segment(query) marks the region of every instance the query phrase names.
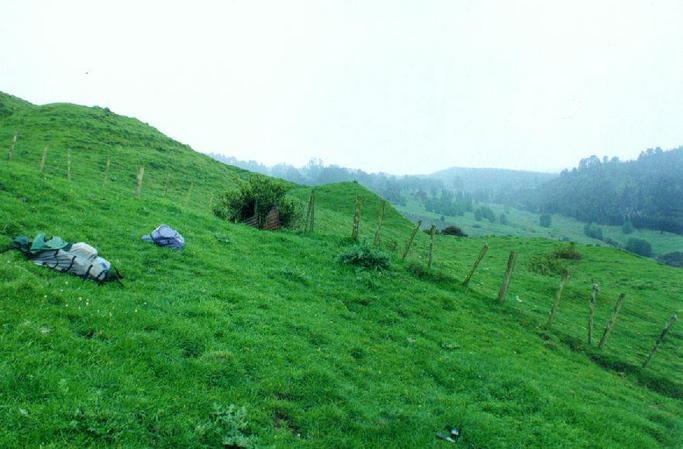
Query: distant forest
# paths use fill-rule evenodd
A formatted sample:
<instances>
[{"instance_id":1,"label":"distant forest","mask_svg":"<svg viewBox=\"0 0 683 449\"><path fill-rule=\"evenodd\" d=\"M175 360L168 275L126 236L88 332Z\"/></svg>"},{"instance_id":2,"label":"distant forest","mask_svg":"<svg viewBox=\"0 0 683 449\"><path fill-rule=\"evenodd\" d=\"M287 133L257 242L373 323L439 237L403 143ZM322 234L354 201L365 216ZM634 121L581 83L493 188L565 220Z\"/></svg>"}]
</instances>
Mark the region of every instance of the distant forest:
<instances>
[{"instance_id":1,"label":"distant forest","mask_svg":"<svg viewBox=\"0 0 683 449\"><path fill-rule=\"evenodd\" d=\"M516 199L508 197L505 202L514 202L525 208L546 213L557 213L573 217L583 222L616 225L620 225L629 220L634 226L683 234L683 146L669 151L656 148L642 152L636 160L623 162L616 158L609 159L593 156L581 160L578 167L571 170L564 170L559 177L544 183L543 188L516 192Z\"/></svg>"},{"instance_id":2,"label":"distant forest","mask_svg":"<svg viewBox=\"0 0 683 449\"><path fill-rule=\"evenodd\" d=\"M575 218L586 223L617 225L629 224L639 228L646 228L683 234L683 146L669 151L656 148L642 152L636 161L624 161L614 158L591 156L580 161L578 167L556 174L497 169L451 168L428 175L397 176L381 173L369 173L359 170L324 164L321 160L311 160L305 167L297 168L283 163L270 167L252 161L247 162L215 154L209 155L220 161L252 171L302 184L313 185L349 181L356 181L395 204L405 205L408 200L419 201L427 211L449 216L457 216L473 210L473 204L477 202L499 203L546 214L557 213Z\"/></svg>"}]
</instances>

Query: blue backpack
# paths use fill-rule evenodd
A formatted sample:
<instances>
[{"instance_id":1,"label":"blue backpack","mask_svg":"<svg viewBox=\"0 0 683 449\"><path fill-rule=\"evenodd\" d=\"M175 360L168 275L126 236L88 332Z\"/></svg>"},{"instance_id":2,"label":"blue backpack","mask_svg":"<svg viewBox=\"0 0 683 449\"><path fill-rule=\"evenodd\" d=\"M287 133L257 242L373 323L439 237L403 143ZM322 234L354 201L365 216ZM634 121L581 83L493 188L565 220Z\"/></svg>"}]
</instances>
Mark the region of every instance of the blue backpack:
<instances>
[{"instance_id":1,"label":"blue backpack","mask_svg":"<svg viewBox=\"0 0 683 449\"><path fill-rule=\"evenodd\" d=\"M152 231L150 234L142 236L142 240L155 243L157 246L168 247L174 249L181 249L184 247L185 243L184 239L181 234L172 228L165 224L162 224Z\"/></svg>"}]
</instances>

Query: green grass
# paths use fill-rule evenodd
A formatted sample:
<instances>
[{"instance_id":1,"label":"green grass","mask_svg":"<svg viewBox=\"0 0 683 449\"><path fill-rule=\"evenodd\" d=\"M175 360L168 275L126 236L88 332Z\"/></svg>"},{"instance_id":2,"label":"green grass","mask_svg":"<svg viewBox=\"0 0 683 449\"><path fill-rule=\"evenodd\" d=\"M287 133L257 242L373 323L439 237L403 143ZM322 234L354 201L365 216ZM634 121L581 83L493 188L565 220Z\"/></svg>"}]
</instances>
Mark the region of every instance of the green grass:
<instances>
[{"instance_id":1,"label":"green grass","mask_svg":"<svg viewBox=\"0 0 683 449\"><path fill-rule=\"evenodd\" d=\"M15 448L221 448L231 426L220 426L230 404L245 408L248 424L243 434L262 448L439 448L448 445L433 436L448 423L463 427L463 437L455 448L678 448L683 434L683 328L676 324L646 371L639 366L667 318L681 307L683 272L614 249L578 246L583 258L570 264L571 276L553 329L542 330L559 279L533 273L526 268L534 255L550 253L559 243L541 238L490 237L490 251L467 290L460 284L485 239L437 236L433 275L411 268L426 261L429 236L419 233L406 263L397 257L412 224L390 207L384 219L383 249L392 254L392 267L382 272L361 271L337 262L337 256L348 248L355 194L362 196L361 239L372 239L380 199L353 182L318 188L315 233L309 236L298 231L265 232L219 220L210 213L209 199L248 174L216 162L136 121L99 110L68 105L31 106L0 95L0 105L15 112L0 117L0 147L5 149L17 129L20 137L12 162L0 161L0 245L15 235L45 232L92 244L124 273L124 287L110 283L102 286L31 264L14 250L0 255L0 447ZM602 352L584 343L587 306L593 277L602 286L595 317L599 335L620 292L627 298L607 347ZM162 222L181 230L187 241L187 249L176 253L140 241L140 236ZM494 302L509 253L514 248L520 255L506 304ZM146 168L141 199L133 198L136 168L144 163ZM45 144L50 144L46 173L41 176L37 168ZM73 179L66 181L66 148L73 150ZM305 203L309 189L293 186L290 194ZM112 160L109 183L102 182L107 156Z\"/></svg>"},{"instance_id":2,"label":"green grass","mask_svg":"<svg viewBox=\"0 0 683 449\"><path fill-rule=\"evenodd\" d=\"M495 235L525 237L540 237L558 240L567 240L575 242L600 246L608 246L602 241L585 236L583 223L570 217L559 215L552 215L552 222L550 227L546 228L539 225L539 214L493 203L478 203L474 207L486 206L493 210L497 219L494 224L484 218L480 221L475 220L474 212L467 212L464 216L456 217L445 216L445 221L441 221L441 215L426 211L419 201L412 197L407 199L406 206L397 206L400 211L415 220L421 219L426 223L434 223L440 226L452 224L459 226L470 236L484 236ZM598 225L603 231L603 237L612 239L624 247L630 238L638 238L646 240L651 243L654 256L676 251L683 251L683 235L646 229L636 229L630 234L624 234L620 226ZM508 224L501 224L498 220L501 214L505 214L508 220Z\"/></svg>"}]
</instances>

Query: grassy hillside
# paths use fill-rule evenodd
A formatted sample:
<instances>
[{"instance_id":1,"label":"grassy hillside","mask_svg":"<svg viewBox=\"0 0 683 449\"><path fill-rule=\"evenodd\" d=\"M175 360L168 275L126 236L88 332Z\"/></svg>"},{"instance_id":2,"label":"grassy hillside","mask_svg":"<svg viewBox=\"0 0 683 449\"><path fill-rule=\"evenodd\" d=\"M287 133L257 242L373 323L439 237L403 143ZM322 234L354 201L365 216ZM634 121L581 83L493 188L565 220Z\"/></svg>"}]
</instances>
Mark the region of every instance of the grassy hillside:
<instances>
[{"instance_id":1,"label":"grassy hillside","mask_svg":"<svg viewBox=\"0 0 683 449\"><path fill-rule=\"evenodd\" d=\"M460 283L485 240L436 237L434 274L417 276L426 259L429 237L419 232L414 250L405 263L397 255L412 225L388 207L382 246L393 255L392 269L377 274L338 264L335 257L347 247L355 194L363 200L361 238L372 238L380 199L354 183L323 186L317 191L316 232L309 236L298 231L266 232L219 220L210 213L210 199L248 175L192 151L140 122L99 109L67 105L33 106L0 94L0 126L0 244L7 244L14 235L44 232L92 244L124 273L124 286L108 284L102 286L31 264L15 251L0 254L0 448L222 448L238 436L247 448L436 448L449 446L433 436L448 423L462 427L463 437L454 448L678 448L683 437L683 326L677 323L646 370L639 366L667 318L681 307L683 272L609 248L578 247L583 259L570 263L571 276L553 329L542 330L559 278L530 271L531 263L560 245L544 239L497 237L488 239L491 249L467 290ZM605 350L585 344L588 298L593 277L601 285L596 314L596 334L600 334L619 292L627 299ZM184 233L187 249L177 253L142 242L139 237L164 222ZM521 253L506 303L494 301L510 249ZM238 433L231 426L230 404L245 408L248 425ZM133 197L137 166L146 165L141 198ZM20 137L11 162L4 157L16 130ZM38 169L45 144L50 144L44 175ZM67 148L72 149L72 180L66 180ZM293 186L290 194L305 201L309 189ZM107 158L111 158L108 183L103 181Z\"/></svg>"},{"instance_id":2,"label":"grassy hillside","mask_svg":"<svg viewBox=\"0 0 683 449\"><path fill-rule=\"evenodd\" d=\"M481 236L500 235L522 237L540 237L561 240L568 240L592 245L607 246L606 242L586 236L584 232L585 224L573 218L556 214L552 215L552 221L551 226L547 228L540 226L539 221L540 214L502 205L489 203L478 203L475 207L485 206L491 208L495 213L497 220L494 224L485 219L477 222L473 212L467 212L462 216L454 217L446 216L442 222L440 214L426 211L419 201L412 197L407 200L405 205L397 207L402 213L414 220L421 219L427 224L434 223L441 227L451 224L461 227L469 236ZM624 247L630 238L644 239L652 244L653 257L675 251L683 251L683 235L648 229L635 229L631 234L624 234L621 226L599 225L603 232L604 237L612 239ZM508 221L505 225L498 220L501 214L505 214Z\"/></svg>"}]
</instances>

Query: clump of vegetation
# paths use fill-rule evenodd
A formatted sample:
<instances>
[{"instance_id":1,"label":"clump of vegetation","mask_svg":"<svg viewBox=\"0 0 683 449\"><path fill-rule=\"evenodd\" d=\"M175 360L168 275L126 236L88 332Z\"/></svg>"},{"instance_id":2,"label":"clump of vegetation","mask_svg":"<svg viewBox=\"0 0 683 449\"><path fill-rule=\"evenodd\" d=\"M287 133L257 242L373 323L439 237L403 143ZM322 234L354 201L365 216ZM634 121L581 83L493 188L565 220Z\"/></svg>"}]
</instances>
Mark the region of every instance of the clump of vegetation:
<instances>
[{"instance_id":1,"label":"clump of vegetation","mask_svg":"<svg viewBox=\"0 0 683 449\"><path fill-rule=\"evenodd\" d=\"M675 251L677 252L672 252L661 255L657 257L657 261L664 264L674 267L683 268L683 251Z\"/></svg>"},{"instance_id":2,"label":"clump of vegetation","mask_svg":"<svg viewBox=\"0 0 683 449\"><path fill-rule=\"evenodd\" d=\"M546 228L550 227L552 222L552 216L549 214L545 213L540 215L539 220L539 225Z\"/></svg>"},{"instance_id":3,"label":"clump of vegetation","mask_svg":"<svg viewBox=\"0 0 683 449\"><path fill-rule=\"evenodd\" d=\"M339 262L367 269L376 270L381 270L388 269L391 264L390 256L386 253L369 245L365 240L348 248L343 252L337 256Z\"/></svg>"},{"instance_id":4,"label":"clump of vegetation","mask_svg":"<svg viewBox=\"0 0 683 449\"><path fill-rule=\"evenodd\" d=\"M603 240L603 233L602 228L599 227L593 223L588 222L584 227L584 234L589 237L592 238L599 240Z\"/></svg>"},{"instance_id":5,"label":"clump of vegetation","mask_svg":"<svg viewBox=\"0 0 683 449\"><path fill-rule=\"evenodd\" d=\"M214 214L220 218L237 222L241 222L255 216L259 225L264 223L267 215L273 208L277 208L281 225L285 227L294 227L302 218L302 208L294 199L286 197L287 187L283 182L262 176L252 176L247 182L241 185L239 189L222 194L213 209Z\"/></svg>"},{"instance_id":6,"label":"clump of vegetation","mask_svg":"<svg viewBox=\"0 0 683 449\"><path fill-rule=\"evenodd\" d=\"M439 282L448 281L452 281L451 277L440 271L436 270L429 270L425 265L415 262L411 262L406 266L407 271L417 278L423 280L429 280Z\"/></svg>"},{"instance_id":7,"label":"clump of vegetation","mask_svg":"<svg viewBox=\"0 0 683 449\"><path fill-rule=\"evenodd\" d=\"M467 237L467 235L460 227L453 225L449 225L441 230L440 233L443 235L448 235L460 237Z\"/></svg>"},{"instance_id":8,"label":"clump of vegetation","mask_svg":"<svg viewBox=\"0 0 683 449\"><path fill-rule=\"evenodd\" d=\"M474 216L477 221L481 221L483 219L487 219L489 222L494 223L496 222L496 218L495 214L491 208L484 206L482 206L474 211Z\"/></svg>"},{"instance_id":9,"label":"clump of vegetation","mask_svg":"<svg viewBox=\"0 0 683 449\"><path fill-rule=\"evenodd\" d=\"M652 254L652 249L651 245L647 240L636 238L629 238L625 247L626 250L644 257L650 257Z\"/></svg>"},{"instance_id":10,"label":"clump of vegetation","mask_svg":"<svg viewBox=\"0 0 683 449\"><path fill-rule=\"evenodd\" d=\"M528 270L532 272L544 275L557 275L567 271L567 268L561 259L556 257L552 254L538 254L531 256L527 265Z\"/></svg>"},{"instance_id":11,"label":"clump of vegetation","mask_svg":"<svg viewBox=\"0 0 683 449\"><path fill-rule=\"evenodd\" d=\"M226 407L214 404L214 409L207 421L197 426L196 431L201 441L205 443L208 447L221 447L239 449L252 449L256 448L256 438L248 433L248 422L245 407L239 408L232 404Z\"/></svg>"},{"instance_id":12,"label":"clump of vegetation","mask_svg":"<svg viewBox=\"0 0 683 449\"><path fill-rule=\"evenodd\" d=\"M633 233L634 229L634 228L631 221L628 217L624 219L624 222L621 229L623 234L629 234Z\"/></svg>"},{"instance_id":13,"label":"clump of vegetation","mask_svg":"<svg viewBox=\"0 0 683 449\"><path fill-rule=\"evenodd\" d=\"M565 261L576 260L580 260L581 256L576 247L575 243L571 243L558 247L548 254L538 254L534 255L529 259L528 266L529 271L544 275L560 275L567 272L568 268Z\"/></svg>"},{"instance_id":14,"label":"clump of vegetation","mask_svg":"<svg viewBox=\"0 0 683 449\"><path fill-rule=\"evenodd\" d=\"M555 249L552 254L553 257L558 259L575 260L581 260L581 255L578 251L574 242L570 242L569 244L561 246Z\"/></svg>"},{"instance_id":15,"label":"clump of vegetation","mask_svg":"<svg viewBox=\"0 0 683 449\"><path fill-rule=\"evenodd\" d=\"M499 220L500 224L505 225L507 225L509 222L506 214L504 213L500 215Z\"/></svg>"}]
</instances>

